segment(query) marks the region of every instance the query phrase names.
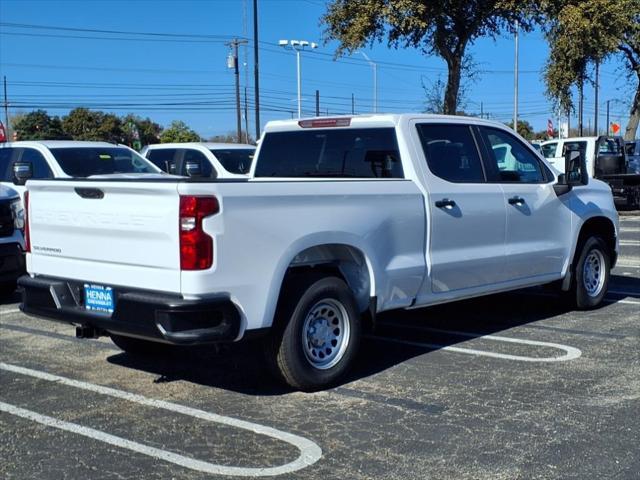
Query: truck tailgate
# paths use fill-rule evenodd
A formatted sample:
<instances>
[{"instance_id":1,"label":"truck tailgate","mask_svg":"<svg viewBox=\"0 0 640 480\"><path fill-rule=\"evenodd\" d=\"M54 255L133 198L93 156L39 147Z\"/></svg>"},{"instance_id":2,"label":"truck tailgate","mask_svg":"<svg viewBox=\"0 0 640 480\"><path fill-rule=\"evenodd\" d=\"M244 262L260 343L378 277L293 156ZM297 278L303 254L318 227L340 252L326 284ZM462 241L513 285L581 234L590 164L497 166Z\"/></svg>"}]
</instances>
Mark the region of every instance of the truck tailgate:
<instances>
[{"instance_id":1,"label":"truck tailgate","mask_svg":"<svg viewBox=\"0 0 640 480\"><path fill-rule=\"evenodd\" d=\"M180 271L178 219L179 215L179 198L176 181L144 182L139 180L135 182L121 181L45 181L29 182L29 217L32 253L27 256L27 267L30 274L69 278L114 286L133 286L168 292L180 292Z\"/></svg>"}]
</instances>

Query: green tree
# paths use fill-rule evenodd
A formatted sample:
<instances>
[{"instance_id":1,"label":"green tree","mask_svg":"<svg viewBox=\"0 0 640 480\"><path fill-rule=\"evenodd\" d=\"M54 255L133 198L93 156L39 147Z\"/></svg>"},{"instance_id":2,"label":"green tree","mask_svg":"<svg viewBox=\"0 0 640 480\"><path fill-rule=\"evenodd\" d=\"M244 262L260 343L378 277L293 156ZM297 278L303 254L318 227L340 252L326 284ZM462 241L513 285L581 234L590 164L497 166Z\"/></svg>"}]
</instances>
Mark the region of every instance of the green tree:
<instances>
[{"instance_id":1,"label":"green tree","mask_svg":"<svg viewBox=\"0 0 640 480\"><path fill-rule=\"evenodd\" d=\"M528 121L524 120L518 120L518 133L527 140L531 140L535 138L535 135L533 127ZM511 128L513 128L513 120L505 124Z\"/></svg>"},{"instance_id":2,"label":"green tree","mask_svg":"<svg viewBox=\"0 0 640 480\"><path fill-rule=\"evenodd\" d=\"M53 140L69 138L63 132L62 124L60 118L56 116L50 116L45 110L36 110L19 116L12 121L12 130L16 132L19 140Z\"/></svg>"},{"instance_id":3,"label":"green tree","mask_svg":"<svg viewBox=\"0 0 640 480\"><path fill-rule=\"evenodd\" d=\"M115 115L98 111L94 111L84 108L75 108L67 116L63 117L62 122L63 128L65 133L75 140L98 141L122 142L124 137L121 120Z\"/></svg>"},{"instance_id":4,"label":"green tree","mask_svg":"<svg viewBox=\"0 0 640 480\"><path fill-rule=\"evenodd\" d=\"M411 47L419 49L424 55L435 55L443 59L447 65L448 73L443 103L443 113L453 114L457 112L461 78L465 63L470 61L468 47L481 37L496 38L503 33L512 31L517 21L523 31L529 31L541 17L540 3L532 0L445 0L439 1L417 0L332 0L320 21L325 27L325 39L340 41L336 55L350 54L367 45L386 40L390 47Z\"/></svg>"},{"instance_id":5,"label":"green tree","mask_svg":"<svg viewBox=\"0 0 640 480\"><path fill-rule=\"evenodd\" d=\"M191 129L183 122L174 120L169 127L160 134L160 139L161 143L190 142L197 142L202 141L200 137L195 131Z\"/></svg>"},{"instance_id":6,"label":"green tree","mask_svg":"<svg viewBox=\"0 0 640 480\"><path fill-rule=\"evenodd\" d=\"M545 71L545 81L549 97L555 100L562 109L568 111L573 110L572 88L593 81L591 76L594 64L613 56L622 57L628 77L633 78L636 85L630 113L630 118L625 134L626 139L634 139L640 119L640 0L552 0L547 4L549 21L545 33L550 45L550 54Z\"/></svg>"},{"instance_id":7,"label":"green tree","mask_svg":"<svg viewBox=\"0 0 640 480\"><path fill-rule=\"evenodd\" d=\"M122 118L123 138L123 143L133 147L134 143L134 133L131 127L132 123L136 127L139 134L139 140L142 146L151 144L160 143L160 134L162 130L161 126L153 121L149 118L144 118L131 114L129 114Z\"/></svg>"}]
</instances>

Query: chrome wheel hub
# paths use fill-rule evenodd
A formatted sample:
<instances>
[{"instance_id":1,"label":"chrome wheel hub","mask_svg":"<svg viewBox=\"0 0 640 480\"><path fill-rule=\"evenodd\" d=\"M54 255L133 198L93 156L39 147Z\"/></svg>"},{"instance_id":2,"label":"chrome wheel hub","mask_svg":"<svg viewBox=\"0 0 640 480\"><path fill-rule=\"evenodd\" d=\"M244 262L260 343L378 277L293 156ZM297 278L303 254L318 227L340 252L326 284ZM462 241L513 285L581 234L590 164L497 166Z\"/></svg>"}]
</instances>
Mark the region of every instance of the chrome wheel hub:
<instances>
[{"instance_id":1,"label":"chrome wheel hub","mask_svg":"<svg viewBox=\"0 0 640 480\"><path fill-rule=\"evenodd\" d=\"M603 254L597 250L591 250L584 261L583 270L583 284L586 291L589 296L594 297L598 296L602 291L604 285L606 273L605 271L605 262Z\"/></svg>"},{"instance_id":2,"label":"chrome wheel hub","mask_svg":"<svg viewBox=\"0 0 640 480\"><path fill-rule=\"evenodd\" d=\"M304 323L302 333L303 351L308 362L314 367L322 370L331 368L339 362L344 355L350 339L350 325L348 319L348 314L342 303L334 299L323 299L315 304L309 311Z\"/></svg>"}]
</instances>

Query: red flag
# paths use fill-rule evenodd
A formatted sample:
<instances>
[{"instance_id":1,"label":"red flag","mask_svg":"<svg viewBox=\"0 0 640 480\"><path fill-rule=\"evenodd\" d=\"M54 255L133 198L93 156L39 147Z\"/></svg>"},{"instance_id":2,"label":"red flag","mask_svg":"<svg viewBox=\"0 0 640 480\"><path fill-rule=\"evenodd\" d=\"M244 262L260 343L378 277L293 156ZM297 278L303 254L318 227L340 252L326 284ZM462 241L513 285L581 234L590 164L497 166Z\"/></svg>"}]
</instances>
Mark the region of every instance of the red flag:
<instances>
[{"instance_id":1,"label":"red flag","mask_svg":"<svg viewBox=\"0 0 640 480\"><path fill-rule=\"evenodd\" d=\"M551 119L548 119L547 130L547 132L548 136L553 137L554 133L553 123Z\"/></svg>"},{"instance_id":2,"label":"red flag","mask_svg":"<svg viewBox=\"0 0 640 480\"><path fill-rule=\"evenodd\" d=\"M615 122L612 122L611 125L611 130L613 134L613 135L617 135L620 131L620 124Z\"/></svg>"},{"instance_id":3,"label":"red flag","mask_svg":"<svg viewBox=\"0 0 640 480\"><path fill-rule=\"evenodd\" d=\"M2 122L0 120L0 143L8 142L7 141L7 137L5 128Z\"/></svg>"}]
</instances>

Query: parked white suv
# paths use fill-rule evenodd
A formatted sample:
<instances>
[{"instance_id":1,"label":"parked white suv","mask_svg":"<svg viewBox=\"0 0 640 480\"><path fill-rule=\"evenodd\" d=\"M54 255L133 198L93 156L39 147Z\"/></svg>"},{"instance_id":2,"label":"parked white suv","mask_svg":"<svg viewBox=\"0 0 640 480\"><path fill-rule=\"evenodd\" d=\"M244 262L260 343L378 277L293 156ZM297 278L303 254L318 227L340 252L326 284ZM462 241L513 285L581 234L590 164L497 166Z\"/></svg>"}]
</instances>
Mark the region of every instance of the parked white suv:
<instances>
[{"instance_id":1,"label":"parked white suv","mask_svg":"<svg viewBox=\"0 0 640 480\"><path fill-rule=\"evenodd\" d=\"M554 282L581 308L593 308L602 302L618 250L618 217L608 185L588 177L584 158L573 152L565 160L566 175L558 175L525 140L502 124L474 118L409 114L306 119L267 123L249 179L230 181L167 177L29 181L30 252L27 256L28 275L19 280L24 289L23 312L77 325L80 338L108 335L127 352L142 352L159 343L185 345L232 341L263 334L268 361L284 380L296 388L312 390L337 382L354 360L363 328L380 312L431 305Z\"/></svg>"},{"instance_id":2,"label":"parked white suv","mask_svg":"<svg viewBox=\"0 0 640 480\"><path fill-rule=\"evenodd\" d=\"M247 175L251 169L256 147L248 144L210 143L178 143L156 144L146 146L140 153L165 172L184 176L208 178L241 178Z\"/></svg>"}]
</instances>

